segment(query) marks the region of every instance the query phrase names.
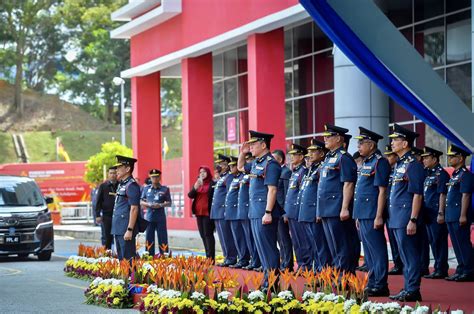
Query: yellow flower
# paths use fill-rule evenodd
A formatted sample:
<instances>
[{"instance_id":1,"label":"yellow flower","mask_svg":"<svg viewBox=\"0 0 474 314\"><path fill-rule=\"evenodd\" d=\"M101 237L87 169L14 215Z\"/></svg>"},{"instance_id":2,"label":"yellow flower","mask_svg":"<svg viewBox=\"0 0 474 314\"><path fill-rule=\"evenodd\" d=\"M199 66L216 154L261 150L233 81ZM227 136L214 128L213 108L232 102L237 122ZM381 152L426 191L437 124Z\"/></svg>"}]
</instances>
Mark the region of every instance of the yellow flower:
<instances>
[{"instance_id":1,"label":"yellow flower","mask_svg":"<svg viewBox=\"0 0 474 314\"><path fill-rule=\"evenodd\" d=\"M118 305L120 303L120 299L118 298L114 298L113 300L113 304L116 305Z\"/></svg>"}]
</instances>

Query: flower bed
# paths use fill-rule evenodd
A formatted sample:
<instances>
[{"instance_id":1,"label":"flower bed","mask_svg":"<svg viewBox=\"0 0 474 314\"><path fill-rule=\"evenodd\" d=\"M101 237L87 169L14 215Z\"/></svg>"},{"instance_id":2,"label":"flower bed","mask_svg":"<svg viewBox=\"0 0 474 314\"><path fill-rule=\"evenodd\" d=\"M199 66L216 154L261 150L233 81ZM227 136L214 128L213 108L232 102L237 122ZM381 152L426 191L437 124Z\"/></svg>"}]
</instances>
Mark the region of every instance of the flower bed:
<instances>
[{"instance_id":1,"label":"flower bed","mask_svg":"<svg viewBox=\"0 0 474 314\"><path fill-rule=\"evenodd\" d=\"M80 256L71 256L66 263L65 270L67 275L87 280L93 280L85 292L86 303L115 308L128 308L135 306L143 312L152 313L416 313L441 312L417 304L414 308L396 303L379 303L366 300L365 289L368 279L367 274L360 276L344 273L328 267L319 273L308 271L295 273L286 271L277 276L272 270L268 275L268 288L265 293L260 289L264 274L251 272L241 276L240 281L238 273L225 269L213 269L211 260L200 257L193 257L150 256L145 253L132 260L131 264L127 261L119 261L106 251L87 247L80 247ZM305 284L304 291L298 292L296 281L298 277L303 277ZM133 302L135 296L142 296L137 302Z\"/></svg>"}]
</instances>

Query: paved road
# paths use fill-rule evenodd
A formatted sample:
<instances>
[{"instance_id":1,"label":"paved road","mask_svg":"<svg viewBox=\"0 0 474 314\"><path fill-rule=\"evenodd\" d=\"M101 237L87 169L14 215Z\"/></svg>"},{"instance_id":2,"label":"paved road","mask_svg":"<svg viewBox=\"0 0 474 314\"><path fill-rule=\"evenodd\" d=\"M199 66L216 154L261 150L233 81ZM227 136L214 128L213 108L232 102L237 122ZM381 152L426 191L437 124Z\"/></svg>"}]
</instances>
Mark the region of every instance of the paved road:
<instances>
[{"instance_id":1,"label":"paved road","mask_svg":"<svg viewBox=\"0 0 474 314\"><path fill-rule=\"evenodd\" d=\"M84 304L85 298L83 293L88 285L87 281L66 277L63 272L66 257L76 253L78 244L82 243L95 246L99 243L79 241L75 239L56 237L55 242L55 253L49 262L39 262L35 256L23 259L13 257L7 258L0 258L0 313L112 313L117 311L91 305ZM120 310L119 313L137 313L137 311L129 310Z\"/></svg>"}]
</instances>

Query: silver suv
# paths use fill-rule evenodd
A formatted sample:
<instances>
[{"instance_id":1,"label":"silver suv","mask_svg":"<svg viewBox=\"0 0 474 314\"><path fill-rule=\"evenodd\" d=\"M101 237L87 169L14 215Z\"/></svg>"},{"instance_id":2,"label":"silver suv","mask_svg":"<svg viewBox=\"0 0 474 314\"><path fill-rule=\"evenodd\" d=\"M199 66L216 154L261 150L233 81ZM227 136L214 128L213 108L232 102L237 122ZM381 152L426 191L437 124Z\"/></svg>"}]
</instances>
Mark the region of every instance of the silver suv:
<instances>
[{"instance_id":1,"label":"silver suv","mask_svg":"<svg viewBox=\"0 0 474 314\"><path fill-rule=\"evenodd\" d=\"M50 260L52 252L54 251L54 238L53 223L47 207L48 203L52 202L52 198L44 198L39 188L33 179L26 177L0 175L0 255L6 256L11 255L17 255L20 257L26 257L30 254L36 254L39 260Z\"/></svg>"}]
</instances>

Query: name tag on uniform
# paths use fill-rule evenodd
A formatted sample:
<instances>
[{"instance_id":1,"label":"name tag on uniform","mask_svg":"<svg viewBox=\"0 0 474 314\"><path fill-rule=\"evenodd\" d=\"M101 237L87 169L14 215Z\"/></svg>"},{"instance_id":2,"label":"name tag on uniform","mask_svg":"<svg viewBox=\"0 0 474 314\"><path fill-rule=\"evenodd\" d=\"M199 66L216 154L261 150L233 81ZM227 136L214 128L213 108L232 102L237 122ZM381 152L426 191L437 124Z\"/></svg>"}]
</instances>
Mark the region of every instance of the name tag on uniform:
<instances>
[{"instance_id":1,"label":"name tag on uniform","mask_svg":"<svg viewBox=\"0 0 474 314\"><path fill-rule=\"evenodd\" d=\"M406 168L404 167L400 168L398 168L397 171L399 173L405 173L406 172Z\"/></svg>"},{"instance_id":2,"label":"name tag on uniform","mask_svg":"<svg viewBox=\"0 0 474 314\"><path fill-rule=\"evenodd\" d=\"M260 166L256 166L256 169L259 170L264 170L264 167Z\"/></svg>"},{"instance_id":3,"label":"name tag on uniform","mask_svg":"<svg viewBox=\"0 0 474 314\"><path fill-rule=\"evenodd\" d=\"M325 168L322 172L322 176L325 177L327 177L327 171Z\"/></svg>"},{"instance_id":4,"label":"name tag on uniform","mask_svg":"<svg viewBox=\"0 0 474 314\"><path fill-rule=\"evenodd\" d=\"M328 162L331 163L335 163L337 161L337 157L333 157L331 158L330 158Z\"/></svg>"},{"instance_id":5,"label":"name tag on uniform","mask_svg":"<svg viewBox=\"0 0 474 314\"><path fill-rule=\"evenodd\" d=\"M370 166L363 166L363 169L367 170L371 170L373 168Z\"/></svg>"},{"instance_id":6,"label":"name tag on uniform","mask_svg":"<svg viewBox=\"0 0 474 314\"><path fill-rule=\"evenodd\" d=\"M116 193L112 192L109 192L109 195L114 196L116 196Z\"/></svg>"}]
</instances>

